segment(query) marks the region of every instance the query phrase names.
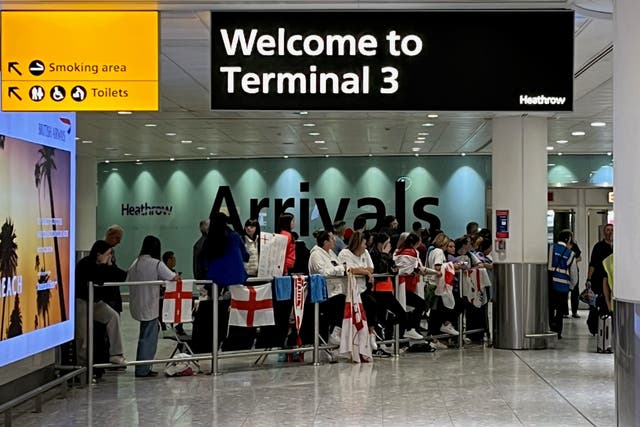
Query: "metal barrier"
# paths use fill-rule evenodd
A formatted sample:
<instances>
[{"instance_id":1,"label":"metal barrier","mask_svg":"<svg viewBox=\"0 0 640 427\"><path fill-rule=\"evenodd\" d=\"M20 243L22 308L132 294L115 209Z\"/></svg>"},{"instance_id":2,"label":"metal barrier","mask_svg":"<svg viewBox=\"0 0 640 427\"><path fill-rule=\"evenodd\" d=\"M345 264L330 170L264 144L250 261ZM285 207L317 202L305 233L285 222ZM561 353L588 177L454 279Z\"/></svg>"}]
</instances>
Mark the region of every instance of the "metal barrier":
<instances>
[{"instance_id":1,"label":"metal barrier","mask_svg":"<svg viewBox=\"0 0 640 427\"><path fill-rule=\"evenodd\" d=\"M220 375L219 364L220 359L250 356L263 356L271 354L283 354L306 352L313 352L312 362L314 366L319 366L319 351L324 350L331 350L337 347L329 345L320 345L320 335L319 326L320 310L319 303L314 303L314 338L312 347L308 345L294 348L281 348L274 350L269 349L228 351L224 352L219 351L219 340L218 326L219 306L218 285L208 280L195 280L194 284L212 284L212 354L198 354L179 359L183 361L192 361L211 360L211 375ZM167 363L174 362L176 359L160 359L128 361L122 365L117 365L109 363L94 364L93 344L94 340L93 319L94 286L101 286L109 287L126 285L130 286L153 285L162 285L165 281L138 281L134 282L107 282L102 285L95 285L89 281L87 319L87 376L89 385L93 376L93 369L122 366L132 366L144 364ZM386 340L378 342L384 344L393 344L393 356L398 357L400 353L400 343L405 343L411 340L406 338L400 338L399 324L394 324L394 336L392 340ZM462 311L459 317L459 328L458 345L460 349L464 346L463 335L484 331L486 329L464 330L464 315ZM386 274L373 274L374 278L394 277L395 294L398 295L400 283L398 275ZM269 282L274 279L270 277L248 278L247 284ZM425 339L450 338L454 335L446 334L425 336ZM462 276L460 276L460 296L462 296Z\"/></svg>"},{"instance_id":2,"label":"metal barrier","mask_svg":"<svg viewBox=\"0 0 640 427\"><path fill-rule=\"evenodd\" d=\"M12 408L25 402L35 397L34 408L35 412L42 412L42 394L55 387L61 385L66 386L65 383L75 377L84 373L86 368L82 367L68 367L62 366L57 369L72 369L72 371L42 385L28 392L0 405L0 413L4 413L4 427L10 427L12 424ZM66 388L65 387L62 391L63 397L66 392Z\"/></svg>"}]
</instances>

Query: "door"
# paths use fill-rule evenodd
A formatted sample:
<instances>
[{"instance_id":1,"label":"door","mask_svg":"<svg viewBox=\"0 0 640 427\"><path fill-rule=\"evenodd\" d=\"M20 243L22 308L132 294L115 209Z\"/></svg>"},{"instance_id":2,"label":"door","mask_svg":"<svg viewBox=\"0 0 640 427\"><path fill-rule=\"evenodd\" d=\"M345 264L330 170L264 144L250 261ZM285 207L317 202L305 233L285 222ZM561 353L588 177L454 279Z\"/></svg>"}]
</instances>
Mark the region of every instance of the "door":
<instances>
[{"instance_id":1,"label":"door","mask_svg":"<svg viewBox=\"0 0 640 427\"><path fill-rule=\"evenodd\" d=\"M589 252L597 242L603 238L603 230L604 226L610 223L613 224L614 221L613 210L606 208L590 208L587 210L588 244L589 244L588 248Z\"/></svg>"},{"instance_id":2,"label":"door","mask_svg":"<svg viewBox=\"0 0 640 427\"><path fill-rule=\"evenodd\" d=\"M575 213L574 209L557 208L555 209L551 209L547 211L547 239L549 244L554 243L559 233L563 230L569 229L575 236Z\"/></svg>"}]
</instances>

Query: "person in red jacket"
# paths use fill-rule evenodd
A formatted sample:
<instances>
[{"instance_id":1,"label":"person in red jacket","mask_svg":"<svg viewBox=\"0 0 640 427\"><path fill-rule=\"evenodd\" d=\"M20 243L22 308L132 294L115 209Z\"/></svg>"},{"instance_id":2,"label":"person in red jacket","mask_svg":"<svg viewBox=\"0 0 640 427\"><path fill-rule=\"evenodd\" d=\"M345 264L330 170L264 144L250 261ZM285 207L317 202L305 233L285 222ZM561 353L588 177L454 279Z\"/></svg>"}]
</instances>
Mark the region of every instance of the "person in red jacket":
<instances>
[{"instance_id":1,"label":"person in red jacket","mask_svg":"<svg viewBox=\"0 0 640 427\"><path fill-rule=\"evenodd\" d=\"M295 219L293 214L285 212L280 215L275 232L287 237L287 242L285 264L283 274L286 274L293 269L295 262L295 242L291 233L295 226Z\"/></svg>"}]
</instances>

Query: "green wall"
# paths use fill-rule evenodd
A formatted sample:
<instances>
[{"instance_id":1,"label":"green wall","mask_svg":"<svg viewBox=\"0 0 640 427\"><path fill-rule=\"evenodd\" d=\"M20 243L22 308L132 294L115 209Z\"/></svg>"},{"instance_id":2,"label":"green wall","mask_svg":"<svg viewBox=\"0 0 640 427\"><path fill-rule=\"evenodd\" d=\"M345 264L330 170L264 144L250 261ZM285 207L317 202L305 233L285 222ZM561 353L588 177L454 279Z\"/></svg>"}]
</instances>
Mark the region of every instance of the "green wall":
<instances>
[{"instance_id":1,"label":"green wall","mask_svg":"<svg viewBox=\"0 0 640 427\"><path fill-rule=\"evenodd\" d=\"M118 223L125 229L124 240L117 249L118 264L126 269L135 257L146 234L155 234L162 240L162 249L177 252L178 270L191 277L192 245L199 236L198 223L209 215L219 186L229 186L242 223L250 216L250 198L269 198L270 207L262 210L263 230L273 230L275 199L295 198L295 208L287 210L296 215L297 231L301 231L305 209L301 209L301 199L309 199L308 212L309 234L323 226L314 198L323 198L333 220L341 198L350 198L344 218L349 225L358 214L376 212L375 207L367 205L358 208L358 199L371 196L384 202L385 214L396 214L396 181L404 178L405 218L407 229L415 219L413 204L422 197L439 198L438 206L427 205L422 210L439 217L444 231L453 236L463 235L466 222L474 220L483 225L485 216L485 188L490 180L491 159L487 156L437 156L431 157L387 157L208 160L161 162L100 164L98 168L97 236L102 236L109 224ZM167 208L154 210L153 215L129 215L144 203L148 206L162 206ZM301 191L301 181L309 183L309 191ZM303 236L310 248L314 239ZM368 228L375 226L375 221L368 221Z\"/></svg>"}]
</instances>

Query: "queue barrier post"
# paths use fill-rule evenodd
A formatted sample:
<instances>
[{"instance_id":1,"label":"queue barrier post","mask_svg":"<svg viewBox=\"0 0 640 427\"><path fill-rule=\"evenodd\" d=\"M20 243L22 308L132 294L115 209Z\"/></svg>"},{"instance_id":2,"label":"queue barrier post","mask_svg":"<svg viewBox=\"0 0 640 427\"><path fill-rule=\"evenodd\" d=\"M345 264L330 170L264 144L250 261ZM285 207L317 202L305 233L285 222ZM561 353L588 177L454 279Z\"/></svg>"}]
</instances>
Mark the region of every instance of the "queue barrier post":
<instances>
[{"instance_id":1,"label":"queue barrier post","mask_svg":"<svg viewBox=\"0 0 640 427\"><path fill-rule=\"evenodd\" d=\"M87 365L87 384L91 385L93 380L94 345L94 327L93 323L94 313L94 287L93 282L89 281L88 284L87 320L86 335L85 340L87 347L86 353Z\"/></svg>"},{"instance_id":2,"label":"queue barrier post","mask_svg":"<svg viewBox=\"0 0 640 427\"><path fill-rule=\"evenodd\" d=\"M218 323L219 310L218 303L218 285L214 282L212 282L211 292L212 302L213 306L212 309L212 318L213 316L212 325L212 336L212 351L211 374L215 376L220 374L219 370L218 361L219 344Z\"/></svg>"},{"instance_id":3,"label":"queue barrier post","mask_svg":"<svg viewBox=\"0 0 640 427\"><path fill-rule=\"evenodd\" d=\"M399 322L396 322L394 326L394 334L393 349L393 353L394 357L399 357L400 351L400 327ZM397 299L399 292L399 288L400 284L398 275L395 275L394 281L395 295Z\"/></svg>"}]
</instances>

